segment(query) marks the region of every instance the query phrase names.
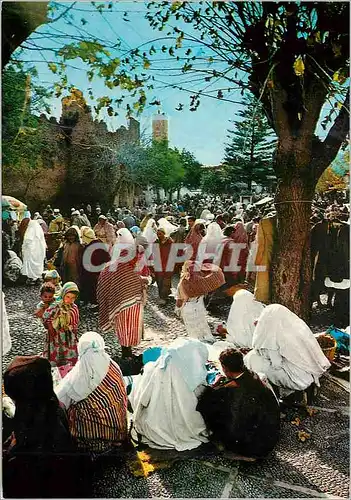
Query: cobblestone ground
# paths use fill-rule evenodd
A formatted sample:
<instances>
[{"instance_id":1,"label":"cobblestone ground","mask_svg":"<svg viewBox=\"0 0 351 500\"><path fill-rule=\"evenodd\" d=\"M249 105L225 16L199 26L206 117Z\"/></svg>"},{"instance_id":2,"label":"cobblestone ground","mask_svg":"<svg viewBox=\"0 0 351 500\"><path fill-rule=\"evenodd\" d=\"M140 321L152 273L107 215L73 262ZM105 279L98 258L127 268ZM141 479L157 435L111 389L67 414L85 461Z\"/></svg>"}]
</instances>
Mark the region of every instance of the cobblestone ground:
<instances>
[{"instance_id":1,"label":"cobblestone ground","mask_svg":"<svg viewBox=\"0 0 351 500\"><path fill-rule=\"evenodd\" d=\"M171 468L156 471L145 478L136 478L130 472L125 460L116 458L111 461L97 464L93 480L92 497L108 498L118 497L127 498L150 498L154 497L179 498L349 498L349 393L324 376L321 382L321 390L314 403L317 412L311 416L304 410L289 410L281 419L281 438L278 446L270 457L258 463L247 463L235 461L217 452L199 451L173 454ZM5 299L13 345L11 353L3 358L3 371L14 355L38 354L42 351L44 339L44 328L33 316L33 311L38 299L39 286L4 289ZM145 328L144 339L136 351L141 352L147 347L165 344L179 336L187 336L183 324L174 314L174 302L162 308L157 305L157 289L153 285L149 290L149 298L145 313ZM97 314L86 308L81 308L80 334L88 330L99 331L97 325ZM322 331L328 324L326 313L318 311L312 319L313 331ZM121 350L113 333L104 336L112 357L118 358ZM213 328L221 321L226 319L229 306L222 306L219 316L209 316L209 322ZM310 438L304 442L299 441L297 435L298 429L310 433ZM297 415L302 420L299 427L291 423Z\"/></svg>"}]
</instances>

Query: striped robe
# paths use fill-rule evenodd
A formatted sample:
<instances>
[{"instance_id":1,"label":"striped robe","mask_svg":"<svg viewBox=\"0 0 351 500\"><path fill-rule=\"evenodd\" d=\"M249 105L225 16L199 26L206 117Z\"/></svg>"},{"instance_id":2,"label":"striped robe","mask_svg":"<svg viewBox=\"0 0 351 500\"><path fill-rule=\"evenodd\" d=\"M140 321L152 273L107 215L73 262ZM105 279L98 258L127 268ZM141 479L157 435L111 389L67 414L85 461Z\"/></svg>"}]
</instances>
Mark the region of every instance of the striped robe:
<instances>
[{"instance_id":1,"label":"striped robe","mask_svg":"<svg viewBox=\"0 0 351 500\"><path fill-rule=\"evenodd\" d=\"M106 267L100 274L97 290L97 298L99 305L99 325L102 331L109 331L114 329L118 338L120 345L125 346L135 346L139 344L141 340L143 320L143 293L142 280L140 274L135 270L136 260L126 263L110 263Z\"/></svg>"},{"instance_id":2,"label":"striped robe","mask_svg":"<svg viewBox=\"0 0 351 500\"><path fill-rule=\"evenodd\" d=\"M105 377L99 386L86 398L70 406L68 410L68 415L70 431L72 435L76 440L79 448L98 453L107 451L127 439L127 396L122 374L119 367L112 361Z\"/></svg>"}]
</instances>

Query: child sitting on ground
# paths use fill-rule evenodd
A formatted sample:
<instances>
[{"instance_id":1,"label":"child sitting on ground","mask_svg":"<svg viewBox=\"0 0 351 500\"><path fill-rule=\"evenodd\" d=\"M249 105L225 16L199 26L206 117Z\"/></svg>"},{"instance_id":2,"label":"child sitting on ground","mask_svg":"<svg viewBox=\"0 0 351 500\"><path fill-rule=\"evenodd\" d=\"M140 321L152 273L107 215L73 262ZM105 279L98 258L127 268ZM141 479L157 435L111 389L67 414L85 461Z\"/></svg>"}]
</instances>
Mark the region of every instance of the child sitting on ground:
<instances>
[{"instance_id":1,"label":"child sitting on ground","mask_svg":"<svg viewBox=\"0 0 351 500\"><path fill-rule=\"evenodd\" d=\"M37 304L35 314L36 317L42 319L44 313L49 306L54 302L55 296L55 286L53 283L49 282L44 282L40 290L40 295L41 301Z\"/></svg>"},{"instance_id":2,"label":"child sitting on ground","mask_svg":"<svg viewBox=\"0 0 351 500\"><path fill-rule=\"evenodd\" d=\"M62 289L61 282L61 278L57 270L52 270L44 271L43 276L44 283L51 283L54 285L55 289L55 295L58 296L60 295Z\"/></svg>"}]
</instances>

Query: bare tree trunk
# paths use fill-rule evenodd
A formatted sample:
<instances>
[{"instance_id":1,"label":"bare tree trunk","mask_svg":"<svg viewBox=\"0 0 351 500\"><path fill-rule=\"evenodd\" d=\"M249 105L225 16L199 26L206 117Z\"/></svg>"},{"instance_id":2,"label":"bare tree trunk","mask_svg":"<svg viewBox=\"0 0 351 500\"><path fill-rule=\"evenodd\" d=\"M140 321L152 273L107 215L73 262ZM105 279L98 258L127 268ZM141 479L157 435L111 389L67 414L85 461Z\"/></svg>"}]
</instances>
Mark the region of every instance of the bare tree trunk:
<instances>
[{"instance_id":1,"label":"bare tree trunk","mask_svg":"<svg viewBox=\"0 0 351 500\"><path fill-rule=\"evenodd\" d=\"M310 221L312 200L314 195L314 188L309 180L295 179L279 181L275 197L277 216L277 225L272 267L272 301L284 305L306 321L310 317L310 296L311 274L310 251Z\"/></svg>"}]
</instances>

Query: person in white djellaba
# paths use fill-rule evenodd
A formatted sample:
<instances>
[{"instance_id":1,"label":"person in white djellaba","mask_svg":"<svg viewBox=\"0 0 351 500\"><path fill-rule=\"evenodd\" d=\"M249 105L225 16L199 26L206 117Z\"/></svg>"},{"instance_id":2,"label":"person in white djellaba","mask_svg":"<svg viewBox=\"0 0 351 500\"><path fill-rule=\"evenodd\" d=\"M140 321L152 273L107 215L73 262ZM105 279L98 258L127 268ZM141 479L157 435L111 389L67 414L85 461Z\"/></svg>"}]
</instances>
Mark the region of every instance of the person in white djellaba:
<instances>
[{"instance_id":1,"label":"person in white djellaba","mask_svg":"<svg viewBox=\"0 0 351 500\"><path fill-rule=\"evenodd\" d=\"M206 383L208 350L206 344L194 339L178 339L162 350L161 355L156 362L150 362L145 365L143 374L135 378L129 399L133 410L133 421L135 429L142 437L142 442L155 449L175 449L181 451L195 449L203 443L208 441L206 427L203 417L196 409L201 388Z\"/></svg>"},{"instance_id":2,"label":"person in white djellaba","mask_svg":"<svg viewBox=\"0 0 351 500\"><path fill-rule=\"evenodd\" d=\"M21 274L26 277L28 281L34 282L41 279L44 269L44 263L46 252L46 243L43 231L38 221L36 220L30 220L24 235L22 247L22 252L23 262Z\"/></svg>"},{"instance_id":3,"label":"person in white djellaba","mask_svg":"<svg viewBox=\"0 0 351 500\"><path fill-rule=\"evenodd\" d=\"M278 304L271 304L264 309L259 318L253 334L252 343L253 349L244 358L245 367L254 372L265 374L270 382L279 388L280 397L288 396L295 391L303 391L308 388L314 383L319 386L319 378L331 365L325 356L312 332L306 323L286 307Z\"/></svg>"},{"instance_id":4,"label":"person in white djellaba","mask_svg":"<svg viewBox=\"0 0 351 500\"><path fill-rule=\"evenodd\" d=\"M226 326L227 332L226 340L240 347L245 347L252 348L252 338L255 328L255 324L265 307L261 302L255 300L254 295L250 292L246 290L239 290L234 295Z\"/></svg>"}]
</instances>

